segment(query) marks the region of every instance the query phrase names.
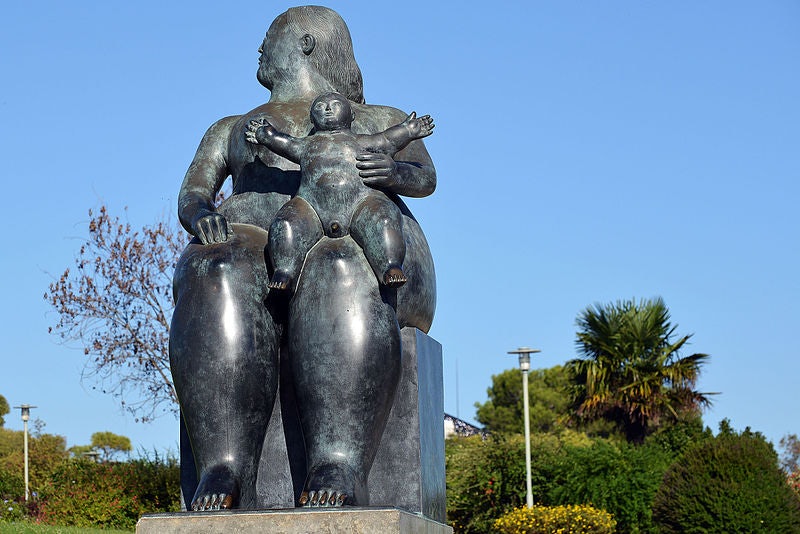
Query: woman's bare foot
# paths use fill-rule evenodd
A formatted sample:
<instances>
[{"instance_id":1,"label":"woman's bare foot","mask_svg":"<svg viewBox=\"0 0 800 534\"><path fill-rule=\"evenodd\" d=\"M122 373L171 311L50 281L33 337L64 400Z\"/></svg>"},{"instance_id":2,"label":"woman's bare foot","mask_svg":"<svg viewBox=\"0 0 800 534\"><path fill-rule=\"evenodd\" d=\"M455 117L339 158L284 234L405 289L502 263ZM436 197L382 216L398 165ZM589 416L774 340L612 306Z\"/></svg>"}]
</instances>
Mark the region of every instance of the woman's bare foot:
<instances>
[{"instance_id":1,"label":"woman's bare foot","mask_svg":"<svg viewBox=\"0 0 800 534\"><path fill-rule=\"evenodd\" d=\"M194 511L215 510L230 509L238 506L240 494L239 483L229 466L219 465L210 469L202 476L190 507Z\"/></svg>"},{"instance_id":2,"label":"woman's bare foot","mask_svg":"<svg viewBox=\"0 0 800 534\"><path fill-rule=\"evenodd\" d=\"M304 490L299 499L299 505L305 507L340 507L344 505L364 505L369 504L365 489L349 467L329 464L313 468L308 475Z\"/></svg>"}]
</instances>

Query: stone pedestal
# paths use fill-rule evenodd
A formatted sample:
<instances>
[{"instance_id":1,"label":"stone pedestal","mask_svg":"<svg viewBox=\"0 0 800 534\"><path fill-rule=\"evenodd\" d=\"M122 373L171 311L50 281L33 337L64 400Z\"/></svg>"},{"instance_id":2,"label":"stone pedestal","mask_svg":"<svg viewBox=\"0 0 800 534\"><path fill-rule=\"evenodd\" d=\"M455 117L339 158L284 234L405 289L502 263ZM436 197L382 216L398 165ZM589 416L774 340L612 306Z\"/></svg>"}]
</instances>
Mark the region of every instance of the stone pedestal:
<instances>
[{"instance_id":1,"label":"stone pedestal","mask_svg":"<svg viewBox=\"0 0 800 534\"><path fill-rule=\"evenodd\" d=\"M342 508L334 510L292 510L244 511L155 514L143 516L137 524L136 534L219 534L223 533L248 534L300 534L317 533L332 534L336 533L361 534L452 534L452 528L417 515L395 509Z\"/></svg>"},{"instance_id":2,"label":"stone pedestal","mask_svg":"<svg viewBox=\"0 0 800 534\"><path fill-rule=\"evenodd\" d=\"M442 351L441 345L432 338L414 328L404 328L402 332L403 370L395 401L368 479L370 504L374 506L392 506L423 515L441 523L446 521L445 457L444 452L444 409Z\"/></svg>"},{"instance_id":3,"label":"stone pedestal","mask_svg":"<svg viewBox=\"0 0 800 534\"><path fill-rule=\"evenodd\" d=\"M415 328L403 328L402 333L403 370L395 401L368 480L371 506L388 506L423 515L441 523L445 522L444 421L442 350L439 343ZM255 492L242 495L242 506L253 509L288 509L294 506L300 494L305 477L304 447L292 389L291 378L282 364L279 399L271 417L262 455ZM197 484L193 458L184 431L181 435L181 485L185 501L191 500ZM282 363L287 361L282 353Z\"/></svg>"}]
</instances>

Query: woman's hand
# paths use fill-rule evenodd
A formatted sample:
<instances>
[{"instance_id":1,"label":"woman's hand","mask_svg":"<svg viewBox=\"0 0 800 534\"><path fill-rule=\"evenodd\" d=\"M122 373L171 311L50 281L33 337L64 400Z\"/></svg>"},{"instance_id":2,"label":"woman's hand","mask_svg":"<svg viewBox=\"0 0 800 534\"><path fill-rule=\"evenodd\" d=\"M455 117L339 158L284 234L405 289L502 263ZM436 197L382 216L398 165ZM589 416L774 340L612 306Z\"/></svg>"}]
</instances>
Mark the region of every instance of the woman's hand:
<instances>
[{"instance_id":1,"label":"woman's hand","mask_svg":"<svg viewBox=\"0 0 800 534\"><path fill-rule=\"evenodd\" d=\"M192 221L192 227L194 235L205 245L225 242L233 231L225 217L218 213L204 210Z\"/></svg>"},{"instance_id":2,"label":"woman's hand","mask_svg":"<svg viewBox=\"0 0 800 534\"><path fill-rule=\"evenodd\" d=\"M396 172L396 164L392 157L385 154L362 152L356 156L356 168L360 170L359 174L364 184L377 189L390 189L397 185Z\"/></svg>"}]
</instances>

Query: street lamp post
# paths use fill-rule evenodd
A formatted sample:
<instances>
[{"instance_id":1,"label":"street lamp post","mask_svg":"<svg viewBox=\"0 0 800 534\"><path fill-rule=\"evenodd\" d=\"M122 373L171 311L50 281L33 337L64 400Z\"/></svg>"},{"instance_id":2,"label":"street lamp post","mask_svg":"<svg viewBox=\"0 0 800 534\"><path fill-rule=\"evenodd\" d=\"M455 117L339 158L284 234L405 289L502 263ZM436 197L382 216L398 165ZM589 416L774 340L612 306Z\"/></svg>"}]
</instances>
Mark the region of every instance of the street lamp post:
<instances>
[{"instance_id":1,"label":"street lamp post","mask_svg":"<svg viewBox=\"0 0 800 534\"><path fill-rule=\"evenodd\" d=\"M530 369L530 354L540 352L540 349L533 349L526 347L521 347L516 350L507 352L510 354L517 354L519 358L519 365L522 372L523 380L524 431L525 435L526 480L526 500L528 509L533 507L531 467L530 432L529 408L528 385L528 373Z\"/></svg>"},{"instance_id":2,"label":"street lamp post","mask_svg":"<svg viewBox=\"0 0 800 534\"><path fill-rule=\"evenodd\" d=\"M21 413L24 429L24 471L25 493L25 501L28 502L30 493L29 490L29 465L28 442L28 423L30 416L30 408L36 408L36 406L25 404L22 405L13 407L16 409L21 409Z\"/></svg>"},{"instance_id":3,"label":"street lamp post","mask_svg":"<svg viewBox=\"0 0 800 534\"><path fill-rule=\"evenodd\" d=\"M93 451L84 452L80 455L87 458L90 458L93 462L97 463L99 458L100 454L98 451L92 450Z\"/></svg>"}]
</instances>

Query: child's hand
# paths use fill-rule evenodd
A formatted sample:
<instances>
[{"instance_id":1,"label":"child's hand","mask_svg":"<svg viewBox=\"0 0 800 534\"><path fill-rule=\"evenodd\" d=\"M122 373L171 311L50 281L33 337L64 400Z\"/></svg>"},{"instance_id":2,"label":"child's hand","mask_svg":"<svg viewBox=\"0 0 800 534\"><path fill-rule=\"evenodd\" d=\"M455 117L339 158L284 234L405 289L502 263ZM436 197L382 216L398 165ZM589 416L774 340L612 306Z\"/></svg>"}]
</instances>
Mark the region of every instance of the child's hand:
<instances>
[{"instance_id":1,"label":"child's hand","mask_svg":"<svg viewBox=\"0 0 800 534\"><path fill-rule=\"evenodd\" d=\"M247 141L253 144L264 144L265 140L268 136L268 132L276 130L265 118L260 118L249 121L245 135Z\"/></svg>"},{"instance_id":2,"label":"child's hand","mask_svg":"<svg viewBox=\"0 0 800 534\"><path fill-rule=\"evenodd\" d=\"M431 117L428 114L418 118L416 116L416 112L412 112L405 120L403 123L408 130L410 135L415 139L420 139L431 135L435 126Z\"/></svg>"}]
</instances>

